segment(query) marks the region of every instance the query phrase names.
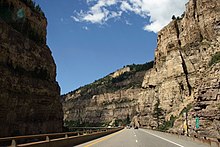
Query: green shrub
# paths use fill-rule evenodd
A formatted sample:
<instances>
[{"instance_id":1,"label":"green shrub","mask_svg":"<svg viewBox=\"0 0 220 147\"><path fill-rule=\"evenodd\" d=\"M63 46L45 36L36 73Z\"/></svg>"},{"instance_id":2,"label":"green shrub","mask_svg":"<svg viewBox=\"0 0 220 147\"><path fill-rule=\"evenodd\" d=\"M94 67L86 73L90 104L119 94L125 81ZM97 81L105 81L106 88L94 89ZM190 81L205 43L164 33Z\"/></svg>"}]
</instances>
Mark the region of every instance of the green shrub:
<instances>
[{"instance_id":1,"label":"green shrub","mask_svg":"<svg viewBox=\"0 0 220 147\"><path fill-rule=\"evenodd\" d=\"M163 124L158 127L158 130L163 131L169 130L168 129L173 127L174 123L177 118L178 117L174 117L172 114L169 121L164 121Z\"/></svg>"},{"instance_id":2,"label":"green shrub","mask_svg":"<svg viewBox=\"0 0 220 147\"><path fill-rule=\"evenodd\" d=\"M187 113L188 113L191 108L192 108L192 104L188 104L180 113L179 116L182 116L184 112Z\"/></svg>"},{"instance_id":3,"label":"green shrub","mask_svg":"<svg viewBox=\"0 0 220 147\"><path fill-rule=\"evenodd\" d=\"M164 110L163 109L159 107L160 103L160 101L158 98L157 101L154 106L153 115L154 118L156 118L157 124L157 129L160 130L161 130L161 126L160 125L162 121L163 123L164 119Z\"/></svg>"},{"instance_id":4,"label":"green shrub","mask_svg":"<svg viewBox=\"0 0 220 147\"><path fill-rule=\"evenodd\" d=\"M100 127L105 126L105 124L100 122L101 123L91 123L81 122L81 124L79 120L77 121L69 120L71 121L65 120L64 123L64 127L68 128L68 130L72 130L73 132L72 128L75 127Z\"/></svg>"},{"instance_id":5,"label":"green shrub","mask_svg":"<svg viewBox=\"0 0 220 147\"><path fill-rule=\"evenodd\" d=\"M144 64L137 64L127 65L127 67L130 67L131 71L139 72L140 71L146 71L152 68L153 68L154 62L155 61L151 61L149 62L148 62Z\"/></svg>"},{"instance_id":6,"label":"green shrub","mask_svg":"<svg viewBox=\"0 0 220 147\"><path fill-rule=\"evenodd\" d=\"M220 52L218 52L214 54L211 59L209 63L209 66L213 66L212 65L217 63L220 62Z\"/></svg>"}]
</instances>

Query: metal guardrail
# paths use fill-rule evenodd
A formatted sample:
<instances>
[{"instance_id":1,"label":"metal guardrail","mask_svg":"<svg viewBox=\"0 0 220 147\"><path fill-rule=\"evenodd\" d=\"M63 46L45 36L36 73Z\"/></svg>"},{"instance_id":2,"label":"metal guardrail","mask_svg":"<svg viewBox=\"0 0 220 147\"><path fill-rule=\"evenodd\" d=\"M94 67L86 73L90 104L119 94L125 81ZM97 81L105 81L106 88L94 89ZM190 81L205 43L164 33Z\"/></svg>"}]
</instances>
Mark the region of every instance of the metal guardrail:
<instances>
[{"instance_id":1,"label":"metal guardrail","mask_svg":"<svg viewBox=\"0 0 220 147\"><path fill-rule=\"evenodd\" d=\"M3 147L7 146L16 147L29 147L27 146L36 147L66 147L75 145L83 143L100 137L116 132L123 129L124 128L97 128L96 131L94 127L93 130L90 128L81 128L86 130L82 131L72 132L59 133L47 134L34 135L22 136L10 137L0 138L0 146Z\"/></svg>"}]
</instances>

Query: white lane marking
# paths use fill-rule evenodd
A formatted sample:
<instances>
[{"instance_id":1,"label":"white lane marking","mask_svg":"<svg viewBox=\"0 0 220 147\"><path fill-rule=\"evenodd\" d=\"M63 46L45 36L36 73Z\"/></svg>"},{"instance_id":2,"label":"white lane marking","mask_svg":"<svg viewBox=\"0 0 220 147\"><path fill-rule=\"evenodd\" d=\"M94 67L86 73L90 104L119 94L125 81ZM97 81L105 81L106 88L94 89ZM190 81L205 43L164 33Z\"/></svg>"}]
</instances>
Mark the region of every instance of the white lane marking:
<instances>
[{"instance_id":1,"label":"white lane marking","mask_svg":"<svg viewBox=\"0 0 220 147\"><path fill-rule=\"evenodd\" d=\"M164 140L171 143L176 145L180 147L185 147L181 145L169 140L154 134L148 132L144 130L143 131L149 134Z\"/></svg>"},{"instance_id":2,"label":"white lane marking","mask_svg":"<svg viewBox=\"0 0 220 147\"><path fill-rule=\"evenodd\" d=\"M136 144L138 142L136 139Z\"/></svg>"}]
</instances>

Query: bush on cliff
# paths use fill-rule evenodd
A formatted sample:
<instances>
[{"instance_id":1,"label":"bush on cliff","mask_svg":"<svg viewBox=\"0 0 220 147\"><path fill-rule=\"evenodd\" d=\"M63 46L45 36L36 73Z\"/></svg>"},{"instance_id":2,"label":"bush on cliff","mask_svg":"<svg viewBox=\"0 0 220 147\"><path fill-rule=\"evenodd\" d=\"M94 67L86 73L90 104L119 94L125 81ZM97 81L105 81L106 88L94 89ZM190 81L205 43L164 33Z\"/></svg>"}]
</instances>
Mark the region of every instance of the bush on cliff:
<instances>
[{"instance_id":1,"label":"bush on cliff","mask_svg":"<svg viewBox=\"0 0 220 147\"><path fill-rule=\"evenodd\" d=\"M220 52L217 52L217 53L213 55L209 63L209 66L213 66L212 65L217 63L220 62Z\"/></svg>"}]
</instances>

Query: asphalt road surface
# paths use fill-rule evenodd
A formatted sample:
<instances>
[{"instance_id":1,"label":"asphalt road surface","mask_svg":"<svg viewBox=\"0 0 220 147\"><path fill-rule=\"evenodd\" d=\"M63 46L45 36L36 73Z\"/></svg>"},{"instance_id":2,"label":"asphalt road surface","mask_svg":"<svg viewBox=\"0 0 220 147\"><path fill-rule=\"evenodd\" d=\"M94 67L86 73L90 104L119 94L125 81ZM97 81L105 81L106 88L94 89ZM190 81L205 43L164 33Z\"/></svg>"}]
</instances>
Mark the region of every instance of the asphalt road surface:
<instances>
[{"instance_id":1,"label":"asphalt road surface","mask_svg":"<svg viewBox=\"0 0 220 147\"><path fill-rule=\"evenodd\" d=\"M125 129L120 131L104 137L76 146L79 147L208 147L204 144L203 144L179 138L176 136L155 131L142 129Z\"/></svg>"}]
</instances>

